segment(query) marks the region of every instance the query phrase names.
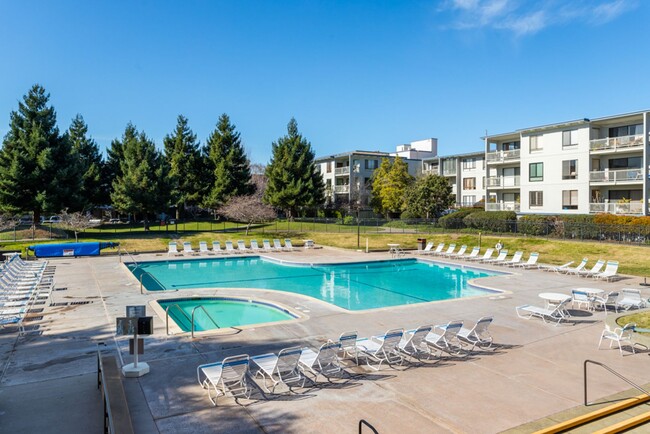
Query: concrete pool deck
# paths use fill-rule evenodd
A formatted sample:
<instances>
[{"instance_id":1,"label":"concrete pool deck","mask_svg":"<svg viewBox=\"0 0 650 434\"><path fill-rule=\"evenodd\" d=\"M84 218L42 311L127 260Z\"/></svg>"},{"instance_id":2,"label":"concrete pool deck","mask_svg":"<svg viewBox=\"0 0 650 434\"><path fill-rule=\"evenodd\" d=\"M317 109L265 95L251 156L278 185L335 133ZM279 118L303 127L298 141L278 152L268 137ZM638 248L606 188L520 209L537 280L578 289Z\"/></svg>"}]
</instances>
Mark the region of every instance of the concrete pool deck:
<instances>
[{"instance_id":1,"label":"concrete pool deck","mask_svg":"<svg viewBox=\"0 0 650 434\"><path fill-rule=\"evenodd\" d=\"M476 298L419 304L360 312L347 312L318 300L277 291L244 289L181 290L162 294L154 292L141 295L137 281L115 255L96 258L63 258L49 261L56 269L57 290L53 292L52 306L45 304L34 320L26 323L31 332L21 338L14 333L0 333L0 432L34 432L47 426L47 432L102 432L102 415L95 379L98 343L107 352L115 352L123 363L130 363L127 337L114 338L115 318L124 315L125 305L148 304L154 299L195 295L222 295L255 296L287 306L306 316L299 321L220 332L191 339L189 334L165 335L165 320L153 313L155 334L146 338L143 360L150 364L151 372L143 377L124 381L136 433L223 432L235 433L356 432L359 419L367 419L380 433L403 432L497 433L582 404L583 395L582 364L586 358L603 362L638 384L650 383L648 352L621 357L617 349L596 349L606 314L574 310L573 322L555 327L540 320L526 320L516 317L515 306L529 304L543 305L539 292L558 292L569 294L572 288L588 286L610 290L637 286L642 279L634 278L608 283L538 271L515 270L513 274L485 278L483 283L507 292ZM358 330L360 337L380 334L392 327L410 328L461 319L471 323L485 314L495 317L490 329L499 348L462 361L452 359L417 367L387 368L377 372L355 366L351 371L361 374L343 382L307 388L265 399L257 388L251 400L220 399L215 409L196 381L196 366L236 354L260 354L293 345L316 347L346 330ZM387 253L362 253L327 248L314 250L268 254L277 258L307 262L335 262L389 259ZM590 379L590 400L630 389L624 382L595 369ZM136 261L168 259L166 254L135 256ZM650 294L649 289L641 291L646 299ZM405 257L418 257L413 251Z\"/></svg>"}]
</instances>

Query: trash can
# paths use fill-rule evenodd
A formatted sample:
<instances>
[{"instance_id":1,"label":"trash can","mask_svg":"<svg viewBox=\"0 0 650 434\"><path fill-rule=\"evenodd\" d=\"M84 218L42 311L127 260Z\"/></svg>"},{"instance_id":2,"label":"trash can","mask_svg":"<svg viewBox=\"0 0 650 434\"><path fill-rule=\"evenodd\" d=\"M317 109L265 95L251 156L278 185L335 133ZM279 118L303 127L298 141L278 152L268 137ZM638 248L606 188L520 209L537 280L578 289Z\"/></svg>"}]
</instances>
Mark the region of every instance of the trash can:
<instances>
[{"instance_id":1,"label":"trash can","mask_svg":"<svg viewBox=\"0 0 650 434\"><path fill-rule=\"evenodd\" d=\"M421 251L425 249L426 243L427 242L425 238L418 238L417 241L417 245L418 251Z\"/></svg>"}]
</instances>

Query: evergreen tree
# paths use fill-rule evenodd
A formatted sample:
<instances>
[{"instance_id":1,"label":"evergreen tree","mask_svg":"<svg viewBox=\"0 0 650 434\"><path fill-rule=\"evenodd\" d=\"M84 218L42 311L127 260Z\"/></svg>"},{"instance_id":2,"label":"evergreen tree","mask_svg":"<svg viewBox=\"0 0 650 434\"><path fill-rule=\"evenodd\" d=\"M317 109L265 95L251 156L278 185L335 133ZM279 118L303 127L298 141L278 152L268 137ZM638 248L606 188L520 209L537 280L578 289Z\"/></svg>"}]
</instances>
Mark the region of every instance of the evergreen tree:
<instances>
[{"instance_id":1,"label":"evergreen tree","mask_svg":"<svg viewBox=\"0 0 650 434\"><path fill-rule=\"evenodd\" d=\"M267 185L264 197L265 201L271 205L284 210L289 218L293 218L301 208L312 208L322 204L324 200L324 184L321 176L317 171L314 162L314 155L310 143L299 133L296 120L292 117L287 127L287 134L272 144L272 158L266 169Z\"/></svg>"},{"instance_id":2,"label":"evergreen tree","mask_svg":"<svg viewBox=\"0 0 650 434\"><path fill-rule=\"evenodd\" d=\"M438 218L444 210L448 209L454 202L451 185L445 177L438 175L427 175L416 180L412 187L408 189L406 196L406 211L409 217L416 218Z\"/></svg>"},{"instance_id":3,"label":"evergreen tree","mask_svg":"<svg viewBox=\"0 0 650 434\"><path fill-rule=\"evenodd\" d=\"M118 212L134 214L141 214L145 222L150 214L166 206L168 187L166 183L165 162L160 152L156 150L155 145L143 132L139 133L130 123L126 129L121 143L122 157L119 168L120 173L112 183L111 199L114 207Z\"/></svg>"},{"instance_id":4,"label":"evergreen tree","mask_svg":"<svg viewBox=\"0 0 650 434\"><path fill-rule=\"evenodd\" d=\"M129 122L126 127L121 139L115 139L111 142L111 146L107 150L107 157L103 168L102 193L107 202L111 202L111 195L113 191L113 182L122 175L121 162L124 157L124 143L134 140L137 140L137 130L133 124Z\"/></svg>"},{"instance_id":5,"label":"evergreen tree","mask_svg":"<svg viewBox=\"0 0 650 434\"><path fill-rule=\"evenodd\" d=\"M177 125L173 133L164 137L164 150L166 163L169 169L168 176L168 181L170 185L170 194L171 202L176 205L176 218L180 219L180 209L190 205L198 204L201 194L201 178L202 174L200 168L201 157L196 136L189 127L187 118L179 114L177 121Z\"/></svg>"},{"instance_id":6,"label":"evergreen tree","mask_svg":"<svg viewBox=\"0 0 650 434\"><path fill-rule=\"evenodd\" d=\"M396 157L392 163L388 159L384 159L379 169L373 175L373 206L375 211L388 215L400 214L406 207L406 194L409 187L414 182L414 177L408 173L408 165L400 157Z\"/></svg>"},{"instance_id":7,"label":"evergreen tree","mask_svg":"<svg viewBox=\"0 0 650 434\"><path fill-rule=\"evenodd\" d=\"M240 134L230 122L229 116L225 113L220 116L216 128L208 138L204 151L207 170L210 174L211 183L206 187L207 193L203 201L203 207L214 209L222 205L231 197L251 194L254 190L251 180L250 163L245 154L244 149L241 143Z\"/></svg>"},{"instance_id":8,"label":"evergreen tree","mask_svg":"<svg viewBox=\"0 0 650 434\"><path fill-rule=\"evenodd\" d=\"M56 112L52 106L48 105L50 96L41 85L34 85L19 103L18 111L11 112L10 130L4 138L0 155L0 209L5 212L15 213L28 211L33 213L34 222L39 222L42 212L57 212L64 208L77 206L79 202L80 181L79 168L71 151L69 142L60 135L56 123Z\"/></svg>"},{"instance_id":9,"label":"evergreen tree","mask_svg":"<svg viewBox=\"0 0 650 434\"><path fill-rule=\"evenodd\" d=\"M102 177L103 163L99 148L95 141L88 136L88 128L82 116L79 113L73 120L67 134L67 138L78 161L81 178L81 187L82 209L87 210L96 205L107 204L106 198L102 194Z\"/></svg>"}]
</instances>

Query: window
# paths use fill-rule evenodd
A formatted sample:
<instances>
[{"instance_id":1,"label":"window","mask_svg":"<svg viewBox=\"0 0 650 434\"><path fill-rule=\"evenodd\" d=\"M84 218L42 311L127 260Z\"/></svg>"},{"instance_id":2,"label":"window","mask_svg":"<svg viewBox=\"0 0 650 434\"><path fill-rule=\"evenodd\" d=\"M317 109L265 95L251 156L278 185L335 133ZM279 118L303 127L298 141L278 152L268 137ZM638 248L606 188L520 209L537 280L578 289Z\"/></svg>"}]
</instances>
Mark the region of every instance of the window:
<instances>
[{"instance_id":1,"label":"window","mask_svg":"<svg viewBox=\"0 0 650 434\"><path fill-rule=\"evenodd\" d=\"M610 170L623 169L634 169L642 167L642 157L629 157L627 158L622 158L610 159L608 165Z\"/></svg>"},{"instance_id":2,"label":"window","mask_svg":"<svg viewBox=\"0 0 650 434\"><path fill-rule=\"evenodd\" d=\"M578 190L562 190L562 209L565 210L578 209Z\"/></svg>"},{"instance_id":3,"label":"window","mask_svg":"<svg viewBox=\"0 0 650 434\"><path fill-rule=\"evenodd\" d=\"M609 128L609 137L618 137L638 135L643 135L643 124L637 124L633 125Z\"/></svg>"},{"instance_id":4,"label":"window","mask_svg":"<svg viewBox=\"0 0 650 434\"><path fill-rule=\"evenodd\" d=\"M377 160L365 160L365 169L368 169L373 170L378 168L379 166L379 161Z\"/></svg>"},{"instance_id":5,"label":"window","mask_svg":"<svg viewBox=\"0 0 650 434\"><path fill-rule=\"evenodd\" d=\"M577 160L566 160L562 162L562 180L573 179L577 179Z\"/></svg>"},{"instance_id":6,"label":"window","mask_svg":"<svg viewBox=\"0 0 650 434\"><path fill-rule=\"evenodd\" d=\"M529 206L532 207L539 207L543 206L543 191L530 191L529 194Z\"/></svg>"},{"instance_id":7,"label":"window","mask_svg":"<svg viewBox=\"0 0 650 434\"><path fill-rule=\"evenodd\" d=\"M502 144L502 150L504 151L515 150L520 149L520 141L515 141L511 142L506 142Z\"/></svg>"},{"instance_id":8,"label":"window","mask_svg":"<svg viewBox=\"0 0 650 434\"><path fill-rule=\"evenodd\" d=\"M329 189L331 189L332 181L332 179L330 178L326 180L326 187Z\"/></svg>"},{"instance_id":9,"label":"window","mask_svg":"<svg viewBox=\"0 0 650 434\"><path fill-rule=\"evenodd\" d=\"M529 180L530 182L534 182L543 181L543 163L539 162L541 163L530 163L529 166Z\"/></svg>"},{"instance_id":10,"label":"window","mask_svg":"<svg viewBox=\"0 0 650 434\"><path fill-rule=\"evenodd\" d=\"M327 163L326 171L327 173L331 173L332 171L332 163L333 162L329 161Z\"/></svg>"},{"instance_id":11,"label":"window","mask_svg":"<svg viewBox=\"0 0 650 434\"><path fill-rule=\"evenodd\" d=\"M476 188L476 178L464 178L463 181L463 189L466 190L475 190Z\"/></svg>"},{"instance_id":12,"label":"window","mask_svg":"<svg viewBox=\"0 0 650 434\"><path fill-rule=\"evenodd\" d=\"M476 196L474 195L463 195L462 198L462 206L470 206L474 205L475 202L476 204Z\"/></svg>"},{"instance_id":13,"label":"window","mask_svg":"<svg viewBox=\"0 0 650 434\"><path fill-rule=\"evenodd\" d=\"M476 159L474 158L463 159L463 169L466 170L471 169L475 169L476 167Z\"/></svg>"},{"instance_id":14,"label":"window","mask_svg":"<svg viewBox=\"0 0 650 434\"><path fill-rule=\"evenodd\" d=\"M578 143L578 139L577 134L578 130L566 130L568 131L563 131L563 147L565 147L576 146Z\"/></svg>"},{"instance_id":15,"label":"window","mask_svg":"<svg viewBox=\"0 0 650 434\"><path fill-rule=\"evenodd\" d=\"M542 150L543 148L541 138L543 137L540 135L534 135L529 137L530 145L530 151L533 152Z\"/></svg>"},{"instance_id":16,"label":"window","mask_svg":"<svg viewBox=\"0 0 650 434\"><path fill-rule=\"evenodd\" d=\"M618 201L622 199L626 199L634 201L638 201L642 200L643 194L643 190L610 190L608 193L609 200L614 202Z\"/></svg>"}]
</instances>

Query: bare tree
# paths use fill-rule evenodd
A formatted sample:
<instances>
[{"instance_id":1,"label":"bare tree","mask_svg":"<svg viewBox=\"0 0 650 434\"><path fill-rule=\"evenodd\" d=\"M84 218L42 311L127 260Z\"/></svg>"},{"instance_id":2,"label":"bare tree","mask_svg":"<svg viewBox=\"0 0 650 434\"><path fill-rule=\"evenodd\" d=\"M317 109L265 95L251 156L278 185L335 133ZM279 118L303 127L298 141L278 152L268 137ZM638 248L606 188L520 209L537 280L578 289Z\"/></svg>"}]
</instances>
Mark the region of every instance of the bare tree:
<instances>
[{"instance_id":1,"label":"bare tree","mask_svg":"<svg viewBox=\"0 0 650 434\"><path fill-rule=\"evenodd\" d=\"M262 199L266 185L266 178L262 175L253 175L252 181L255 186L255 192L250 195L245 195L232 197L227 203L219 208L217 212L230 220L247 224L246 229L246 235L248 235L251 225L257 223L263 223L275 219L277 215L274 209L269 205L264 203Z\"/></svg>"},{"instance_id":2,"label":"bare tree","mask_svg":"<svg viewBox=\"0 0 650 434\"><path fill-rule=\"evenodd\" d=\"M78 234L83 231L87 229L95 226L98 224L97 221L92 220L90 214L84 214L80 212L68 213L67 210L62 210L60 214L61 218L62 226L67 229L74 231L75 237L75 242L78 242Z\"/></svg>"}]
</instances>

